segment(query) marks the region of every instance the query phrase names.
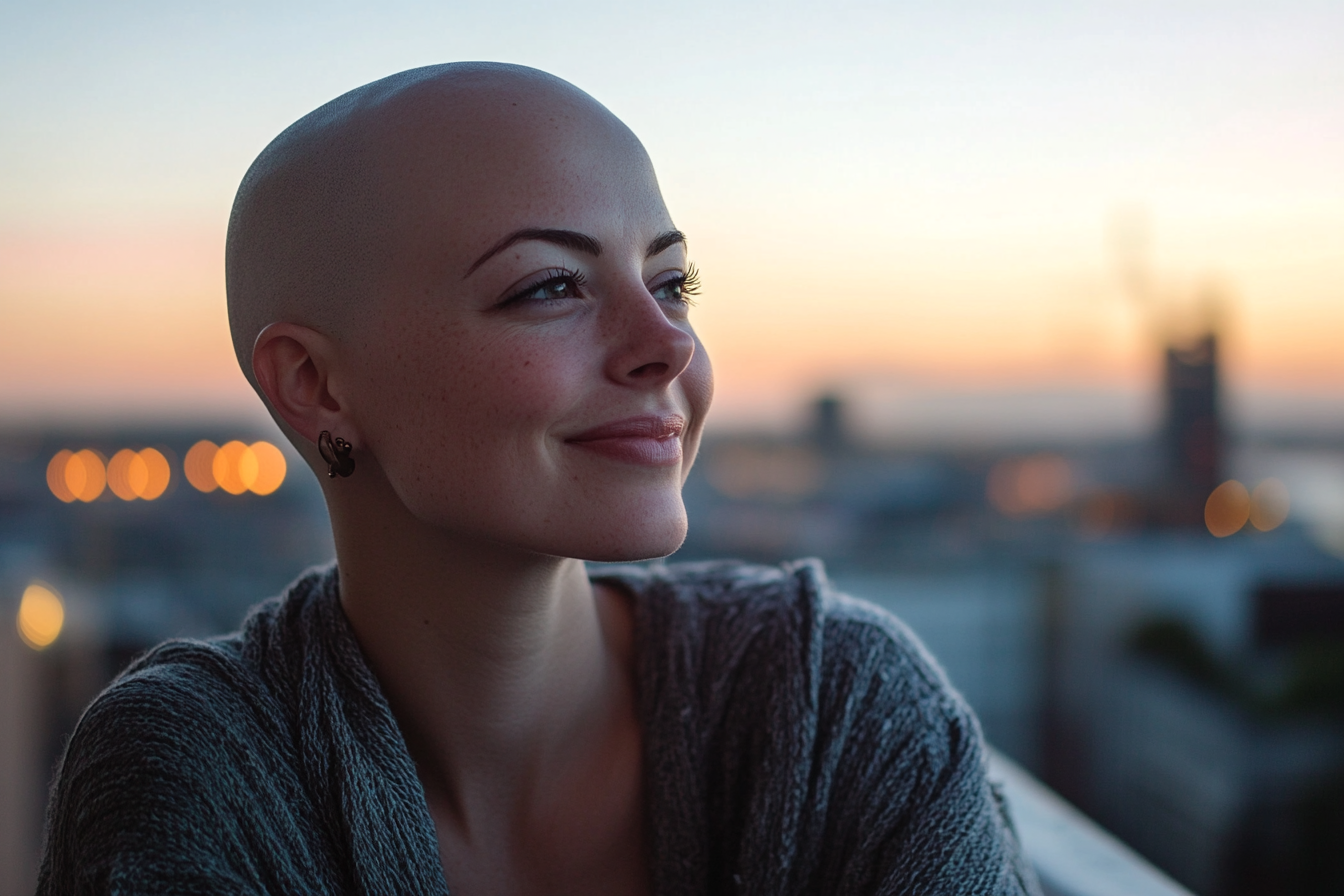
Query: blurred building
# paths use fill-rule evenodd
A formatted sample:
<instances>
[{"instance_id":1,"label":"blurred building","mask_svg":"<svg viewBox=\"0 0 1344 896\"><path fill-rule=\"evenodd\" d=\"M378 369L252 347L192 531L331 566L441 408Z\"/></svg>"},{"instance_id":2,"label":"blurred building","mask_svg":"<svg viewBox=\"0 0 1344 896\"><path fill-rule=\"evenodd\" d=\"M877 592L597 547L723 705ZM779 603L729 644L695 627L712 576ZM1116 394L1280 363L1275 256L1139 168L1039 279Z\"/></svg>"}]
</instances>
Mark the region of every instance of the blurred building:
<instances>
[{"instance_id":1,"label":"blurred building","mask_svg":"<svg viewBox=\"0 0 1344 896\"><path fill-rule=\"evenodd\" d=\"M1171 523L1199 526L1202 522L1204 501L1222 481L1225 430L1220 412L1218 340L1215 333L1209 331L1184 346L1169 346L1165 349L1163 387L1163 418L1160 437L1165 476L1162 484L1164 518Z\"/></svg>"},{"instance_id":2,"label":"blurred building","mask_svg":"<svg viewBox=\"0 0 1344 896\"><path fill-rule=\"evenodd\" d=\"M1067 788L1093 815L1198 893L1237 894L1283 892L1337 892L1344 864L1323 868L1340 843L1324 850L1312 840L1319 830L1310 818L1315 795L1335 789L1344 766L1344 562L1323 553L1295 526L1220 540L1150 533L1122 541L1077 546L1067 567L1069 595L1057 686L1074 762ZM1322 824L1344 824L1343 804L1324 813Z\"/></svg>"}]
</instances>

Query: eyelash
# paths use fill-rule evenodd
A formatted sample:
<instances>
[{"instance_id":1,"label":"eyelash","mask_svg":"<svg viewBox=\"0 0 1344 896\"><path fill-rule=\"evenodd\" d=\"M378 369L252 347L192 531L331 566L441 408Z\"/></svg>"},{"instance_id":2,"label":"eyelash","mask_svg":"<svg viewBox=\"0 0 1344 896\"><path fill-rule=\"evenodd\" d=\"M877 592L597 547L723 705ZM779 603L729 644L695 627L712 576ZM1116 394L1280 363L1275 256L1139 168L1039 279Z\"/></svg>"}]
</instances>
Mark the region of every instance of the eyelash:
<instances>
[{"instance_id":1,"label":"eyelash","mask_svg":"<svg viewBox=\"0 0 1344 896\"><path fill-rule=\"evenodd\" d=\"M691 264L684 273L663 282L656 288L661 289L675 284L679 287L680 295L679 304L686 306L692 306L696 304L690 297L699 294L701 286L700 276L695 264Z\"/></svg>"},{"instance_id":2,"label":"eyelash","mask_svg":"<svg viewBox=\"0 0 1344 896\"><path fill-rule=\"evenodd\" d=\"M700 293L701 285L700 274L696 267L692 262L688 267L682 278L682 284L681 289L683 296L694 296ZM687 300L687 304L694 304L694 302Z\"/></svg>"},{"instance_id":3,"label":"eyelash","mask_svg":"<svg viewBox=\"0 0 1344 896\"><path fill-rule=\"evenodd\" d=\"M546 271L541 278L520 289L505 299L503 305L525 300L528 295L549 287L562 284L570 284L575 292L580 292L587 283L587 278L583 273L565 268L559 267ZM674 285L679 286L680 296L679 305L692 306L696 304L690 297L699 294L701 286L700 274L695 265L691 264L684 273L663 282L656 288L661 289ZM559 300L542 298L533 301L549 302Z\"/></svg>"}]
</instances>

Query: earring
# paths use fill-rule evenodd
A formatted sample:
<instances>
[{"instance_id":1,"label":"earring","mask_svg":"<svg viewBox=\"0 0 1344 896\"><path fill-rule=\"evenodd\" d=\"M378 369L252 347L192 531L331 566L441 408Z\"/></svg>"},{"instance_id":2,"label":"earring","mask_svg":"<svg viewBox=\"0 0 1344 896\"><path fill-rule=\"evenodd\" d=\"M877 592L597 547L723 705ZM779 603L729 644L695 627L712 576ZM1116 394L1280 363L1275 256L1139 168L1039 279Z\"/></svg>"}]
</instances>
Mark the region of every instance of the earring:
<instances>
[{"instance_id":1,"label":"earring","mask_svg":"<svg viewBox=\"0 0 1344 896\"><path fill-rule=\"evenodd\" d=\"M329 479L337 476L347 477L352 474L355 464L351 454L353 447L348 441L338 437L333 440L331 434L325 430L320 433L317 444L319 452L323 460L328 463L329 468L328 473Z\"/></svg>"}]
</instances>

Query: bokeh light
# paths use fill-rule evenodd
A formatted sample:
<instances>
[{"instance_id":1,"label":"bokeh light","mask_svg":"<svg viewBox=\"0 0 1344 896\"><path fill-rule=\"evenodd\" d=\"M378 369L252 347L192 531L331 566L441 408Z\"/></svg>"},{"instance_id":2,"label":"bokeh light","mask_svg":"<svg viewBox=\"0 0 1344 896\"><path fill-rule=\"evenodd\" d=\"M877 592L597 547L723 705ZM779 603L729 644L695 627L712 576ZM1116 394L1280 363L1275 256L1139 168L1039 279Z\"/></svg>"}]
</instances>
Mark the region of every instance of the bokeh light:
<instances>
[{"instance_id":1,"label":"bokeh light","mask_svg":"<svg viewBox=\"0 0 1344 896\"><path fill-rule=\"evenodd\" d=\"M755 447L743 445L717 449L708 463L708 479L720 493L733 498L755 496L785 498L801 498L815 493L823 483L826 471L820 457L806 448L792 446L772 447Z\"/></svg>"},{"instance_id":2,"label":"bokeh light","mask_svg":"<svg viewBox=\"0 0 1344 896\"><path fill-rule=\"evenodd\" d=\"M129 449L123 449L115 454L107 465L107 486L116 496L127 502L138 499L153 500L162 495L172 478L169 464L163 454L155 449L149 448L139 452Z\"/></svg>"},{"instance_id":3,"label":"bokeh light","mask_svg":"<svg viewBox=\"0 0 1344 896\"><path fill-rule=\"evenodd\" d=\"M1066 459L1057 455L1043 454L1001 461L992 468L987 480L987 498L997 510L1007 516L1018 517L1052 512L1061 508L1074 497L1074 479L1071 466Z\"/></svg>"},{"instance_id":4,"label":"bokeh light","mask_svg":"<svg viewBox=\"0 0 1344 896\"><path fill-rule=\"evenodd\" d=\"M103 492L107 484L106 469L102 458L89 448L77 452L61 451L54 457L48 468L48 484L55 495L67 503L77 500L87 503L97 499Z\"/></svg>"},{"instance_id":5,"label":"bokeh light","mask_svg":"<svg viewBox=\"0 0 1344 896\"><path fill-rule=\"evenodd\" d=\"M44 583L31 582L22 595L16 620L18 633L25 644L36 650L41 650L51 645L59 636L64 624L65 612L62 599L54 589Z\"/></svg>"},{"instance_id":6,"label":"bokeh light","mask_svg":"<svg viewBox=\"0 0 1344 896\"><path fill-rule=\"evenodd\" d=\"M287 475L287 464L281 450L269 442L261 441L248 445L236 439L218 447L212 442L203 440L195 444L188 453L184 463L185 476L198 491L211 492L218 488L234 495L240 495L248 491L261 495L269 495L279 488Z\"/></svg>"},{"instance_id":7,"label":"bokeh light","mask_svg":"<svg viewBox=\"0 0 1344 896\"><path fill-rule=\"evenodd\" d=\"M249 446L257 465L257 474L249 489L259 495L267 495L273 493L284 481L287 471L287 465L283 455L279 448L269 442L259 441Z\"/></svg>"},{"instance_id":8,"label":"bokeh light","mask_svg":"<svg viewBox=\"0 0 1344 896\"><path fill-rule=\"evenodd\" d=\"M96 500L106 488L123 501L154 500L164 494L171 481L171 467L163 453L152 447L138 452L128 448L117 451L106 464L98 453L86 448L78 452L63 450L53 456L47 467L46 479L50 492L66 504L76 501L89 502Z\"/></svg>"},{"instance_id":9,"label":"bokeh light","mask_svg":"<svg viewBox=\"0 0 1344 896\"><path fill-rule=\"evenodd\" d=\"M212 474L219 487L230 494L239 495L246 491L256 478L258 467L254 453L241 441L234 440L221 445L212 461Z\"/></svg>"},{"instance_id":10,"label":"bokeh light","mask_svg":"<svg viewBox=\"0 0 1344 896\"><path fill-rule=\"evenodd\" d=\"M47 483L50 490L59 500L68 504L78 499L76 495L66 484L66 468L74 454L67 449L63 449L53 456L47 467Z\"/></svg>"},{"instance_id":11,"label":"bokeh light","mask_svg":"<svg viewBox=\"0 0 1344 896\"><path fill-rule=\"evenodd\" d=\"M137 452L130 449L122 449L113 455L107 466L107 486L119 498L125 501L132 501L138 498L148 479L147 467Z\"/></svg>"},{"instance_id":12,"label":"bokeh light","mask_svg":"<svg viewBox=\"0 0 1344 896\"><path fill-rule=\"evenodd\" d=\"M219 446L208 440L201 440L193 445L184 459L184 474L190 484L200 492L209 493L219 487L213 472L213 465Z\"/></svg>"},{"instance_id":13,"label":"bokeh light","mask_svg":"<svg viewBox=\"0 0 1344 896\"><path fill-rule=\"evenodd\" d=\"M152 448L146 448L138 453L140 460L145 464L146 476L145 484L139 493L139 497L148 501L152 501L163 495L171 481L171 469L167 459L159 450Z\"/></svg>"},{"instance_id":14,"label":"bokeh light","mask_svg":"<svg viewBox=\"0 0 1344 896\"><path fill-rule=\"evenodd\" d=\"M1081 534L1086 538L1096 539L1133 529L1142 522L1142 508L1132 497L1121 491L1097 491L1089 494L1079 503L1077 520Z\"/></svg>"},{"instance_id":15,"label":"bokeh light","mask_svg":"<svg viewBox=\"0 0 1344 896\"><path fill-rule=\"evenodd\" d=\"M1290 509L1290 497L1286 485L1278 478L1270 478L1260 482L1250 494L1249 520L1254 527L1261 531L1269 531L1278 527L1287 519Z\"/></svg>"},{"instance_id":16,"label":"bokeh light","mask_svg":"<svg viewBox=\"0 0 1344 896\"><path fill-rule=\"evenodd\" d=\"M1250 518L1251 510L1251 497L1245 486L1237 480L1229 480L1216 487L1206 501L1205 512L1205 520L1208 530L1216 537L1223 538L1234 534L1242 529Z\"/></svg>"}]
</instances>

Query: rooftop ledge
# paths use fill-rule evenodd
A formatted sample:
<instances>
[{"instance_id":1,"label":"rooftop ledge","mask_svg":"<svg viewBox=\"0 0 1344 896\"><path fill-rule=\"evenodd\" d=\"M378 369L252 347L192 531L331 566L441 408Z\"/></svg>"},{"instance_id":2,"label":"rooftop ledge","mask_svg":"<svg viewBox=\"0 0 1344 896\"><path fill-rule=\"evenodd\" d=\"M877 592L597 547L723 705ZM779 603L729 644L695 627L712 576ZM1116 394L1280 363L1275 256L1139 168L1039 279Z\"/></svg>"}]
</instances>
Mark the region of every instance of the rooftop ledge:
<instances>
[{"instance_id":1,"label":"rooftop ledge","mask_svg":"<svg viewBox=\"0 0 1344 896\"><path fill-rule=\"evenodd\" d=\"M1192 896L1191 892L1174 881L1008 758L990 749L990 779L1003 788L1024 852L1036 871L1046 896Z\"/></svg>"}]
</instances>

